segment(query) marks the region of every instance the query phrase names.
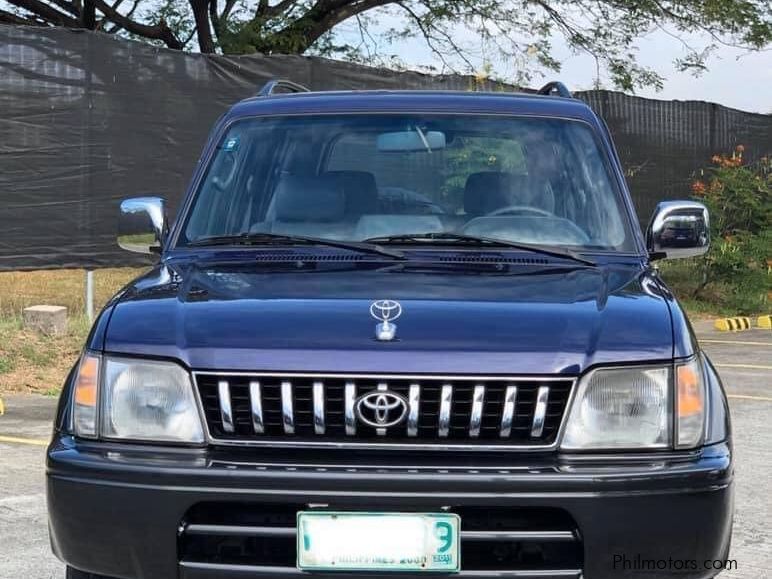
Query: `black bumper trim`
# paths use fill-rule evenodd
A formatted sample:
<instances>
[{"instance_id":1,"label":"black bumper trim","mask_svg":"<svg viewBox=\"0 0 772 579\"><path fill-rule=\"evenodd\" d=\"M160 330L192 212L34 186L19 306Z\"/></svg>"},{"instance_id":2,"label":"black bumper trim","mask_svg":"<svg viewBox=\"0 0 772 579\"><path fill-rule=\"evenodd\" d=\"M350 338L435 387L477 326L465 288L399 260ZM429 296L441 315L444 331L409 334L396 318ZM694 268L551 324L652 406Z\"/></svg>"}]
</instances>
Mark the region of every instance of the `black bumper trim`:
<instances>
[{"instance_id":1,"label":"black bumper trim","mask_svg":"<svg viewBox=\"0 0 772 579\"><path fill-rule=\"evenodd\" d=\"M249 536L269 536L296 537L297 532L295 528L289 527L267 527L236 525L189 524L184 527L184 533L191 535ZM505 540L512 541L572 541L577 539L572 531L461 531L461 539L469 541Z\"/></svg>"},{"instance_id":2,"label":"black bumper trim","mask_svg":"<svg viewBox=\"0 0 772 579\"><path fill-rule=\"evenodd\" d=\"M309 577L308 573L294 568L282 567L269 567L200 563L180 561L181 579L231 579L251 577ZM399 579L425 579L433 577L457 577L463 579L488 579L492 578L509 579L581 578L581 569L548 569L546 570L522 570L504 571L500 570L482 571L462 571L452 574L427 572L419 574L398 573ZM348 572L344 574L332 573L325 573L324 577L331 579L342 578L351 579L384 578L384 574L366 574Z\"/></svg>"}]
</instances>

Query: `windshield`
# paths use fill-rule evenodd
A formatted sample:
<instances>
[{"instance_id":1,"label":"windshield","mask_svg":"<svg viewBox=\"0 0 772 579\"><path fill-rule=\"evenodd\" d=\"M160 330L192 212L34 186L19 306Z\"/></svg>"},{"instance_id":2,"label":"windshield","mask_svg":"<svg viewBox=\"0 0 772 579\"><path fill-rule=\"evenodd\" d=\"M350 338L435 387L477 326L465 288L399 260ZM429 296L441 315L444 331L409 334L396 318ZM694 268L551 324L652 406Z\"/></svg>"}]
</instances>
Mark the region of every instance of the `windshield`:
<instances>
[{"instance_id":1,"label":"windshield","mask_svg":"<svg viewBox=\"0 0 772 579\"><path fill-rule=\"evenodd\" d=\"M619 193L590 127L581 122L560 119L467 115L352 115L251 118L233 124L221 141L191 206L179 244L205 244L206 238L252 234L271 234L348 241L376 240L380 243L448 243L452 236L432 235L439 233L590 251L594 250L633 251L632 238Z\"/></svg>"}]
</instances>

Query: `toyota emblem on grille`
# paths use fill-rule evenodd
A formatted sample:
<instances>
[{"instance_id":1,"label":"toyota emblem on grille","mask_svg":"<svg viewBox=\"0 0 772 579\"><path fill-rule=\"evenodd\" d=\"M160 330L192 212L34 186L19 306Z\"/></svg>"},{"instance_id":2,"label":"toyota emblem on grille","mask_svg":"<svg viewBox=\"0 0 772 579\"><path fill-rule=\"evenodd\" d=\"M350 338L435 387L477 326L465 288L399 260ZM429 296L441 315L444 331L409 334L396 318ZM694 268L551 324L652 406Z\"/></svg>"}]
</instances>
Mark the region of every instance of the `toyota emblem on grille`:
<instances>
[{"instance_id":1,"label":"toyota emblem on grille","mask_svg":"<svg viewBox=\"0 0 772 579\"><path fill-rule=\"evenodd\" d=\"M402 308L399 302L392 300L379 300L372 303L370 307L370 314L377 320L381 321L376 327L376 339L380 341L390 341L395 338L397 326L392 322L402 315Z\"/></svg>"},{"instance_id":2,"label":"toyota emblem on grille","mask_svg":"<svg viewBox=\"0 0 772 579\"><path fill-rule=\"evenodd\" d=\"M356 411L358 419L363 423L374 428L385 429L398 425L403 421L408 411L408 404L403 396L387 390L377 390L363 395L356 402Z\"/></svg>"}]
</instances>

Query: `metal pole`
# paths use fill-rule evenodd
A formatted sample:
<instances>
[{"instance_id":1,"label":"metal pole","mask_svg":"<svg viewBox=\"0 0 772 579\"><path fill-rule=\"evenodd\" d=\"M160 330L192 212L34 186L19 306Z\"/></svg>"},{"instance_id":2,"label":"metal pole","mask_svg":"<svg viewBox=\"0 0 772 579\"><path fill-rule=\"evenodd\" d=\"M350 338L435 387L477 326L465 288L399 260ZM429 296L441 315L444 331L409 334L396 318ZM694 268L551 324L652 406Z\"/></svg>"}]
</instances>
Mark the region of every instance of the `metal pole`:
<instances>
[{"instance_id":1,"label":"metal pole","mask_svg":"<svg viewBox=\"0 0 772 579\"><path fill-rule=\"evenodd\" d=\"M86 270L86 312L89 322L93 322L94 312L94 291L93 274L93 270Z\"/></svg>"}]
</instances>

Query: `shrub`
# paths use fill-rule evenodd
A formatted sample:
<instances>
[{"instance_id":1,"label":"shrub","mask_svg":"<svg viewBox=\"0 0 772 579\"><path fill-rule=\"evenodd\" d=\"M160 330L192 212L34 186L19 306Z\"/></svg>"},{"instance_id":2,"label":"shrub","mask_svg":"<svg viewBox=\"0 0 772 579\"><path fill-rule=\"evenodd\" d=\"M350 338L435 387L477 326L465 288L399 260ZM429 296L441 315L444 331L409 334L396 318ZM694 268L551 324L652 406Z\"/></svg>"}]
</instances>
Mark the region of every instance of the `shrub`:
<instances>
[{"instance_id":1,"label":"shrub","mask_svg":"<svg viewBox=\"0 0 772 579\"><path fill-rule=\"evenodd\" d=\"M710 251L704 256L678 264L669 264L663 268L663 275L672 279L677 293L685 292L692 297L740 313L754 313L764 310L769 298L772 260L772 159L765 157L754 163L745 163L743 158L744 148L740 145L729 155L717 155L712 158L712 166L699 172L692 184L694 198L706 204L710 212L712 242Z\"/></svg>"}]
</instances>

